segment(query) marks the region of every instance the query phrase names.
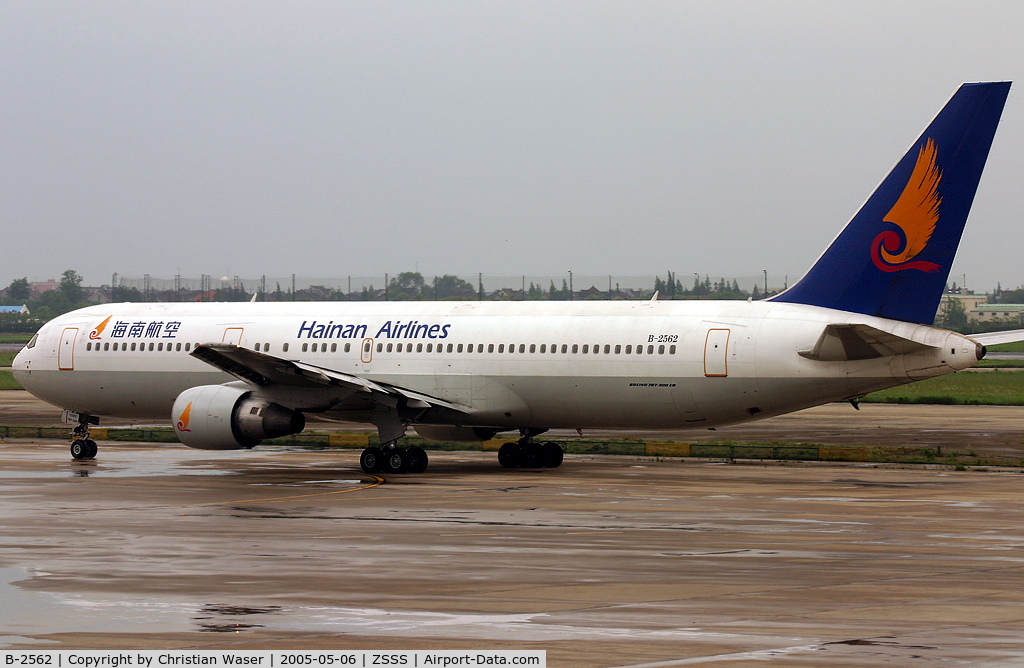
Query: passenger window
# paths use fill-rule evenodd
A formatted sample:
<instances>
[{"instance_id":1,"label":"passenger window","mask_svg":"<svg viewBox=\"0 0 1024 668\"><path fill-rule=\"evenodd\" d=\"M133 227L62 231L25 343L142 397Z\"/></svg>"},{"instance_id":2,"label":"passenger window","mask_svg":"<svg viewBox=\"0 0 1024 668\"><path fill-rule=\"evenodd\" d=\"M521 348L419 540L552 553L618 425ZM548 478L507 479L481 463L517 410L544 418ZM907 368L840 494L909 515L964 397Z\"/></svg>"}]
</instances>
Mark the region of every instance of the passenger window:
<instances>
[{"instance_id":1,"label":"passenger window","mask_svg":"<svg viewBox=\"0 0 1024 668\"><path fill-rule=\"evenodd\" d=\"M504 353L505 345L503 344L499 344L498 349L498 353Z\"/></svg>"},{"instance_id":2,"label":"passenger window","mask_svg":"<svg viewBox=\"0 0 1024 668\"><path fill-rule=\"evenodd\" d=\"M433 345L432 343L428 343L426 349L426 351L427 353L431 353L433 349Z\"/></svg>"},{"instance_id":3,"label":"passenger window","mask_svg":"<svg viewBox=\"0 0 1024 668\"><path fill-rule=\"evenodd\" d=\"M552 344L551 347L551 352L552 354L557 353L557 344Z\"/></svg>"},{"instance_id":4,"label":"passenger window","mask_svg":"<svg viewBox=\"0 0 1024 668\"><path fill-rule=\"evenodd\" d=\"M477 352L479 353L483 353L484 351L484 344L478 344L477 347Z\"/></svg>"},{"instance_id":5,"label":"passenger window","mask_svg":"<svg viewBox=\"0 0 1024 668\"><path fill-rule=\"evenodd\" d=\"M638 345L636 348L636 354L639 355L643 354L643 347L642 345Z\"/></svg>"},{"instance_id":6,"label":"passenger window","mask_svg":"<svg viewBox=\"0 0 1024 668\"><path fill-rule=\"evenodd\" d=\"M658 353L659 355L663 355L665 352L665 346L663 345L659 345L658 349Z\"/></svg>"},{"instance_id":7,"label":"passenger window","mask_svg":"<svg viewBox=\"0 0 1024 668\"><path fill-rule=\"evenodd\" d=\"M525 351L525 344L519 344L519 351L520 353L524 353Z\"/></svg>"},{"instance_id":8,"label":"passenger window","mask_svg":"<svg viewBox=\"0 0 1024 668\"><path fill-rule=\"evenodd\" d=\"M393 345L392 343L388 343L386 347L386 351L390 354L393 350Z\"/></svg>"},{"instance_id":9,"label":"passenger window","mask_svg":"<svg viewBox=\"0 0 1024 668\"><path fill-rule=\"evenodd\" d=\"M462 353L464 348L463 344L459 343L457 347L457 351L458 353Z\"/></svg>"},{"instance_id":10,"label":"passenger window","mask_svg":"<svg viewBox=\"0 0 1024 668\"><path fill-rule=\"evenodd\" d=\"M289 343L284 343L282 347L282 352L288 352L289 348ZM186 345L186 351L187 349L187 343Z\"/></svg>"},{"instance_id":11,"label":"passenger window","mask_svg":"<svg viewBox=\"0 0 1024 668\"><path fill-rule=\"evenodd\" d=\"M579 348L578 344L573 344L572 347L572 353L574 354L578 353Z\"/></svg>"},{"instance_id":12,"label":"passenger window","mask_svg":"<svg viewBox=\"0 0 1024 668\"><path fill-rule=\"evenodd\" d=\"M89 343L87 343L86 349L87 351L91 351L92 347L92 345L90 341Z\"/></svg>"},{"instance_id":13,"label":"passenger window","mask_svg":"<svg viewBox=\"0 0 1024 668\"><path fill-rule=\"evenodd\" d=\"M615 348L615 354L617 355L621 353L621 345L616 345Z\"/></svg>"},{"instance_id":14,"label":"passenger window","mask_svg":"<svg viewBox=\"0 0 1024 668\"><path fill-rule=\"evenodd\" d=\"M133 342L131 345L131 351L133 351L133 353L136 349L136 343Z\"/></svg>"},{"instance_id":15,"label":"passenger window","mask_svg":"<svg viewBox=\"0 0 1024 668\"><path fill-rule=\"evenodd\" d=\"M302 352L307 352L308 348L308 344L307 343L303 343L302 346Z\"/></svg>"},{"instance_id":16,"label":"passenger window","mask_svg":"<svg viewBox=\"0 0 1024 668\"><path fill-rule=\"evenodd\" d=\"M152 343L149 343L149 348L148 348L150 352L154 351L154 343L150 342Z\"/></svg>"},{"instance_id":17,"label":"passenger window","mask_svg":"<svg viewBox=\"0 0 1024 668\"><path fill-rule=\"evenodd\" d=\"M472 353L474 350L474 344L468 344L467 351L467 352ZM460 346L460 353L461 351L461 344Z\"/></svg>"},{"instance_id":18,"label":"passenger window","mask_svg":"<svg viewBox=\"0 0 1024 668\"><path fill-rule=\"evenodd\" d=\"M396 347L396 352L400 352L399 353L403 351L403 345L402 343L398 343Z\"/></svg>"},{"instance_id":19,"label":"passenger window","mask_svg":"<svg viewBox=\"0 0 1024 668\"><path fill-rule=\"evenodd\" d=\"M332 343L331 346L331 352L333 353L337 352L337 345L336 343Z\"/></svg>"},{"instance_id":20,"label":"passenger window","mask_svg":"<svg viewBox=\"0 0 1024 668\"><path fill-rule=\"evenodd\" d=\"M453 351L453 344L449 343L448 345L447 343L447 351L448 353L452 353Z\"/></svg>"},{"instance_id":21,"label":"passenger window","mask_svg":"<svg viewBox=\"0 0 1024 668\"><path fill-rule=\"evenodd\" d=\"M383 344L378 342L376 351L379 353L383 351Z\"/></svg>"},{"instance_id":22,"label":"passenger window","mask_svg":"<svg viewBox=\"0 0 1024 668\"><path fill-rule=\"evenodd\" d=\"M489 344L488 347L488 353L493 353L494 351L494 344Z\"/></svg>"},{"instance_id":23,"label":"passenger window","mask_svg":"<svg viewBox=\"0 0 1024 668\"><path fill-rule=\"evenodd\" d=\"M536 351L536 344L531 344L529 349L530 353L535 353Z\"/></svg>"},{"instance_id":24,"label":"passenger window","mask_svg":"<svg viewBox=\"0 0 1024 668\"><path fill-rule=\"evenodd\" d=\"M632 354L632 347L631 345L627 345L625 348L625 354Z\"/></svg>"},{"instance_id":25,"label":"passenger window","mask_svg":"<svg viewBox=\"0 0 1024 668\"><path fill-rule=\"evenodd\" d=\"M261 350L261 345L260 343L256 343L254 346L254 350L258 352L259 351Z\"/></svg>"},{"instance_id":26,"label":"passenger window","mask_svg":"<svg viewBox=\"0 0 1024 668\"><path fill-rule=\"evenodd\" d=\"M176 351L179 352L181 351L182 347L181 343L180 342L176 344Z\"/></svg>"},{"instance_id":27,"label":"passenger window","mask_svg":"<svg viewBox=\"0 0 1024 668\"><path fill-rule=\"evenodd\" d=\"M563 354L567 352L567 344L562 344L561 349L561 351Z\"/></svg>"},{"instance_id":28,"label":"passenger window","mask_svg":"<svg viewBox=\"0 0 1024 668\"><path fill-rule=\"evenodd\" d=\"M675 345L671 345L669 348L669 354L672 355L676 354L676 347Z\"/></svg>"},{"instance_id":29,"label":"passenger window","mask_svg":"<svg viewBox=\"0 0 1024 668\"><path fill-rule=\"evenodd\" d=\"M541 343L539 352L543 354L544 353L546 352L546 344L542 344Z\"/></svg>"},{"instance_id":30,"label":"passenger window","mask_svg":"<svg viewBox=\"0 0 1024 668\"><path fill-rule=\"evenodd\" d=\"M162 352L163 350L163 344L162 342L157 345L157 350L158 352Z\"/></svg>"},{"instance_id":31,"label":"passenger window","mask_svg":"<svg viewBox=\"0 0 1024 668\"><path fill-rule=\"evenodd\" d=\"M419 353L423 352L423 345L422 343L418 343L416 348L416 352Z\"/></svg>"},{"instance_id":32,"label":"passenger window","mask_svg":"<svg viewBox=\"0 0 1024 668\"><path fill-rule=\"evenodd\" d=\"M654 347L653 345L649 345L647 350L647 354L650 355L654 353Z\"/></svg>"},{"instance_id":33,"label":"passenger window","mask_svg":"<svg viewBox=\"0 0 1024 668\"><path fill-rule=\"evenodd\" d=\"M186 352L190 350L190 346L191 346L190 342L187 342L185 345L185 350Z\"/></svg>"},{"instance_id":34,"label":"passenger window","mask_svg":"<svg viewBox=\"0 0 1024 668\"><path fill-rule=\"evenodd\" d=\"M600 346L599 344L595 344L593 347L593 352L594 354L598 354L600 351Z\"/></svg>"},{"instance_id":35,"label":"passenger window","mask_svg":"<svg viewBox=\"0 0 1024 668\"><path fill-rule=\"evenodd\" d=\"M327 352L327 343L322 343L320 348L321 352Z\"/></svg>"},{"instance_id":36,"label":"passenger window","mask_svg":"<svg viewBox=\"0 0 1024 668\"><path fill-rule=\"evenodd\" d=\"M105 343L104 346L104 351L109 351L110 348L110 344L109 343ZM180 347L180 344L179 345Z\"/></svg>"},{"instance_id":37,"label":"passenger window","mask_svg":"<svg viewBox=\"0 0 1024 668\"><path fill-rule=\"evenodd\" d=\"M351 351L351 343L346 343L343 351L347 353Z\"/></svg>"},{"instance_id":38,"label":"passenger window","mask_svg":"<svg viewBox=\"0 0 1024 668\"><path fill-rule=\"evenodd\" d=\"M589 346L588 344L584 344L582 348L582 352L583 354L587 354L589 351Z\"/></svg>"},{"instance_id":39,"label":"passenger window","mask_svg":"<svg viewBox=\"0 0 1024 668\"><path fill-rule=\"evenodd\" d=\"M604 352L605 354L609 354L610 352L610 345L607 345L607 343L604 347Z\"/></svg>"}]
</instances>

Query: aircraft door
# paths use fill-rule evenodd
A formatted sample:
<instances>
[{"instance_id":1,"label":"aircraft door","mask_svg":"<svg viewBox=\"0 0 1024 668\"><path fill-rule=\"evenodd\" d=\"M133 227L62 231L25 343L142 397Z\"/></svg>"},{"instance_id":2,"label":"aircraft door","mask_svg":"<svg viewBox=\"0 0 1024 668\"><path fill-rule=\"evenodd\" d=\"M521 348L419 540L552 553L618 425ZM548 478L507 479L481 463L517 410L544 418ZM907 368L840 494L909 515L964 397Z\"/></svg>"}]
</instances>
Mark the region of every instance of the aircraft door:
<instances>
[{"instance_id":1,"label":"aircraft door","mask_svg":"<svg viewBox=\"0 0 1024 668\"><path fill-rule=\"evenodd\" d=\"M222 342L232 344L236 346L241 346L241 340L243 333L243 328L237 327L229 327L231 328L226 328L222 338Z\"/></svg>"},{"instance_id":2,"label":"aircraft door","mask_svg":"<svg viewBox=\"0 0 1024 668\"><path fill-rule=\"evenodd\" d=\"M706 377L724 377L728 375L727 362L727 350L730 333L730 329L709 329L707 334L704 355L704 371Z\"/></svg>"},{"instance_id":3,"label":"aircraft door","mask_svg":"<svg viewBox=\"0 0 1024 668\"><path fill-rule=\"evenodd\" d=\"M61 370L74 370L74 346L78 331L78 328L73 328L69 327L64 329L62 334L58 351L58 368Z\"/></svg>"},{"instance_id":4,"label":"aircraft door","mask_svg":"<svg viewBox=\"0 0 1024 668\"><path fill-rule=\"evenodd\" d=\"M364 338L361 345L360 356L361 362L365 365L364 369L369 370L369 365L372 360L374 338Z\"/></svg>"}]
</instances>

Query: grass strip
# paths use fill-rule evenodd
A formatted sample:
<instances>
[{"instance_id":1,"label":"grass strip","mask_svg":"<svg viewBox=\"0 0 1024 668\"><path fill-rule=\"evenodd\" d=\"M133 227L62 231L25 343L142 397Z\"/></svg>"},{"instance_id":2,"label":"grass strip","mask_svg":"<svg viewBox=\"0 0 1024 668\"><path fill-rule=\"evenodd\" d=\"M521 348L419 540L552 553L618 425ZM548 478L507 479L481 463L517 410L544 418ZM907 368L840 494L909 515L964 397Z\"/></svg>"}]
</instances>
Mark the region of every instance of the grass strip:
<instances>
[{"instance_id":1,"label":"grass strip","mask_svg":"<svg viewBox=\"0 0 1024 668\"><path fill-rule=\"evenodd\" d=\"M924 404L969 405L1024 405L1024 376L1017 372L1001 373L997 370L987 373L956 373L929 379L869 394L860 401L871 403Z\"/></svg>"},{"instance_id":2,"label":"grass strip","mask_svg":"<svg viewBox=\"0 0 1024 668\"><path fill-rule=\"evenodd\" d=\"M19 390L23 389L14 378L12 372L8 370L0 370L0 390Z\"/></svg>"}]
</instances>

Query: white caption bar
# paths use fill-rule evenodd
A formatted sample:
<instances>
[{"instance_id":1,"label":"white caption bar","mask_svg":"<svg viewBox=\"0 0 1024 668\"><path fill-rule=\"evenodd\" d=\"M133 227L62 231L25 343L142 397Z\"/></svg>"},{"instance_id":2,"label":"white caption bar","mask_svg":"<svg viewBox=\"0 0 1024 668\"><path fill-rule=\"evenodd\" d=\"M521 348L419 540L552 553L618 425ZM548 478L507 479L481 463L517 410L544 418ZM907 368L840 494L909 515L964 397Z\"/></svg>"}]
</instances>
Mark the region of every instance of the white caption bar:
<instances>
[{"instance_id":1,"label":"white caption bar","mask_svg":"<svg viewBox=\"0 0 1024 668\"><path fill-rule=\"evenodd\" d=\"M331 651L226 651L180 650L124 651L104 650L14 651L0 650L0 668L143 668L210 666L218 668L242 666L248 668L332 668L382 666L408 668L444 668L474 666L523 666L546 668L546 650L524 650L396 651L337 650Z\"/></svg>"}]
</instances>

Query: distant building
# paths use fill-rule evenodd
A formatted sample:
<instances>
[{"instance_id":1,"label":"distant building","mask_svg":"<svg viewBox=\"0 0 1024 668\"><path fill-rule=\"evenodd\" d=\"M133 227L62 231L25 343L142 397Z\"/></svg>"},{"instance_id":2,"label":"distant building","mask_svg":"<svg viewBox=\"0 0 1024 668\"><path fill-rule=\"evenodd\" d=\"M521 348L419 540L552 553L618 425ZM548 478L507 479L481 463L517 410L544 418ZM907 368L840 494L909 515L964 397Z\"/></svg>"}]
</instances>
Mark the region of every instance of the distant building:
<instances>
[{"instance_id":1,"label":"distant building","mask_svg":"<svg viewBox=\"0 0 1024 668\"><path fill-rule=\"evenodd\" d=\"M26 305L17 306L15 305L10 306L0 306L0 315L7 315L11 314L18 315L31 315Z\"/></svg>"},{"instance_id":2,"label":"distant building","mask_svg":"<svg viewBox=\"0 0 1024 668\"><path fill-rule=\"evenodd\" d=\"M976 295L971 291L962 291L962 293L949 293L943 294L938 306L936 317L941 316L946 304L951 300L956 300L960 302L968 316L968 321L973 317L972 313L979 305L987 302L988 297L984 294Z\"/></svg>"},{"instance_id":3,"label":"distant building","mask_svg":"<svg viewBox=\"0 0 1024 668\"><path fill-rule=\"evenodd\" d=\"M1005 321L1018 321L1024 313L1024 304L1005 304L999 303L995 304L979 303L975 308L968 310L968 319L982 322Z\"/></svg>"},{"instance_id":4,"label":"distant building","mask_svg":"<svg viewBox=\"0 0 1024 668\"><path fill-rule=\"evenodd\" d=\"M43 294L50 291L58 289L60 286L59 282L53 279L49 279L44 282L34 282L29 284L30 290L30 299L36 300Z\"/></svg>"}]
</instances>

